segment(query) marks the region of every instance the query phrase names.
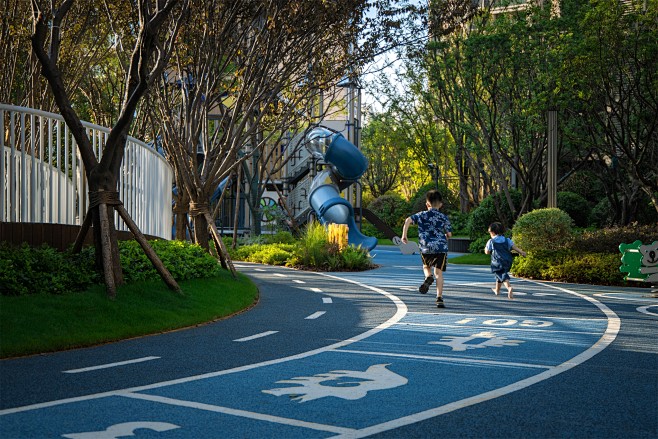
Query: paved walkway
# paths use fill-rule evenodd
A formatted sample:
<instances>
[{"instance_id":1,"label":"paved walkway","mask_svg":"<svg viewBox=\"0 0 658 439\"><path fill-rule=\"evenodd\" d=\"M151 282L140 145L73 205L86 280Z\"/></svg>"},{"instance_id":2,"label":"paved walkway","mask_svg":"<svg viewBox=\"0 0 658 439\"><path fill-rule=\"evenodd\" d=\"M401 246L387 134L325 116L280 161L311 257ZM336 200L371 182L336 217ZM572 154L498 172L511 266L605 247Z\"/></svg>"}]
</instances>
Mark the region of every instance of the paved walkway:
<instances>
[{"instance_id":1,"label":"paved walkway","mask_svg":"<svg viewBox=\"0 0 658 439\"><path fill-rule=\"evenodd\" d=\"M516 300L492 295L489 267L449 264L445 277L445 309L436 309L432 294L420 295L416 288L423 278L418 255L403 256L392 246L372 251L380 268L362 273L312 273L238 262L238 268L256 281L262 293L258 307L235 317L206 326L87 349L0 362L1 384L0 437L111 438L134 435L147 438L319 437L540 437L599 438L658 437L658 300L646 296L646 290L548 283L515 279Z\"/></svg>"}]
</instances>

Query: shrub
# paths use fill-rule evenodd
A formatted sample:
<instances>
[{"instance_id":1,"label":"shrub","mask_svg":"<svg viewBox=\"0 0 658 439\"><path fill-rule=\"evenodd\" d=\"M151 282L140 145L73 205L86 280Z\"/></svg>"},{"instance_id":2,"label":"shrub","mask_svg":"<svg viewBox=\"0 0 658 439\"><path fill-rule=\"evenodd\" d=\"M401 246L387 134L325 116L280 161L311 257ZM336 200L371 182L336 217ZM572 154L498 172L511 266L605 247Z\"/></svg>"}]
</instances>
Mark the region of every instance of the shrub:
<instances>
[{"instance_id":1,"label":"shrub","mask_svg":"<svg viewBox=\"0 0 658 439\"><path fill-rule=\"evenodd\" d=\"M554 252L547 252L537 251L528 254L526 257L519 258L515 256L511 271L514 275L531 279L544 279L544 273L552 264L556 263L557 258Z\"/></svg>"},{"instance_id":2,"label":"shrub","mask_svg":"<svg viewBox=\"0 0 658 439\"><path fill-rule=\"evenodd\" d=\"M450 220L453 230L453 236L459 236L468 234L468 229L467 229L469 218L469 214L456 211L452 211L450 212L446 212Z\"/></svg>"},{"instance_id":3,"label":"shrub","mask_svg":"<svg viewBox=\"0 0 658 439\"><path fill-rule=\"evenodd\" d=\"M630 244L639 239L643 244L650 244L654 241L658 240L658 222L651 225L639 225L635 223L625 226L621 226L608 228L597 230L584 231L576 237L570 245L570 248L576 251L585 252L603 253L620 254L618 246L622 243Z\"/></svg>"},{"instance_id":4,"label":"shrub","mask_svg":"<svg viewBox=\"0 0 658 439\"><path fill-rule=\"evenodd\" d=\"M95 268L95 251L93 247L86 247L78 254L74 254L69 251L61 252L45 245L37 248L32 248L25 244L20 247L11 247L3 243L0 247L0 293L4 295L16 295L36 293L61 294L67 292L85 291L92 284L102 283L103 279ZM179 241L154 240L149 242L175 280L182 280L216 276L222 270L217 260L198 246ZM137 242L132 241L119 241L119 250L124 279L128 283L140 280L159 279L159 275Z\"/></svg>"},{"instance_id":5,"label":"shrub","mask_svg":"<svg viewBox=\"0 0 658 439\"><path fill-rule=\"evenodd\" d=\"M375 199L369 204L368 208L384 222L391 227L401 226L409 213L409 204L398 195L384 195Z\"/></svg>"},{"instance_id":6,"label":"shrub","mask_svg":"<svg viewBox=\"0 0 658 439\"><path fill-rule=\"evenodd\" d=\"M557 250L565 247L572 238L572 230L571 228L572 220L570 216L562 210L555 208L546 208L544 209L536 209L521 216L516 222L512 230L512 235L515 242L518 246L527 252L539 250Z\"/></svg>"},{"instance_id":7,"label":"shrub","mask_svg":"<svg viewBox=\"0 0 658 439\"><path fill-rule=\"evenodd\" d=\"M514 216L511 211L507 202L506 198L502 192L498 192L483 199L479 206L471 211L467 225L467 230L468 234L471 239L476 239L486 232L490 224L494 222L500 222L510 228L514 221ZM520 206L522 198L520 190L511 190L510 195L513 202L516 207ZM498 215L496 208L496 202L501 207L503 218Z\"/></svg>"},{"instance_id":8,"label":"shrub","mask_svg":"<svg viewBox=\"0 0 658 439\"><path fill-rule=\"evenodd\" d=\"M511 270L515 275L528 278L575 283L581 283L603 285L625 285L624 274L619 271L620 261L618 255L606 253L585 253L562 250L560 251L539 251L530 253L524 258L515 258L514 263Z\"/></svg>"},{"instance_id":9,"label":"shrub","mask_svg":"<svg viewBox=\"0 0 658 439\"><path fill-rule=\"evenodd\" d=\"M361 247L349 246L342 250L340 254L342 261L342 268L350 270L361 270L368 269L373 267L372 261L368 251Z\"/></svg>"},{"instance_id":10,"label":"shrub","mask_svg":"<svg viewBox=\"0 0 658 439\"><path fill-rule=\"evenodd\" d=\"M591 209L590 214L588 221L589 224L599 227L603 227L610 226L614 221L615 213L610 202L608 198L603 198Z\"/></svg>"},{"instance_id":11,"label":"shrub","mask_svg":"<svg viewBox=\"0 0 658 439\"><path fill-rule=\"evenodd\" d=\"M573 192L557 192L557 204L560 209L564 211L573 219L574 223L577 227L587 227L591 209L589 204L585 198L578 194Z\"/></svg>"},{"instance_id":12,"label":"shrub","mask_svg":"<svg viewBox=\"0 0 658 439\"><path fill-rule=\"evenodd\" d=\"M248 246L243 246L238 249L231 255L233 259L272 265L284 265L293 256L297 246L293 244L278 244L256 244Z\"/></svg>"},{"instance_id":13,"label":"shrub","mask_svg":"<svg viewBox=\"0 0 658 439\"><path fill-rule=\"evenodd\" d=\"M619 271L620 263L619 256L605 253L577 253L569 252L562 260L560 264L553 265L544 271L544 278L555 281L604 285L619 285L623 283L624 274Z\"/></svg>"},{"instance_id":14,"label":"shrub","mask_svg":"<svg viewBox=\"0 0 658 439\"><path fill-rule=\"evenodd\" d=\"M211 277L218 275L222 269L217 260L198 245L180 241L152 240L150 244L165 266L176 280ZM119 241L120 258L125 281L130 282L159 278L159 275L137 241Z\"/></svg>"},{"instance_id":15,"label":"shrub","mask_svg":"<svg viewBox=\"0 0 658 439\"><path fill-rule=\"evenodd\" d=\"M369 252L361 247L343 246L338 243L329 241L326 227L317 222L310 222L304 230L300 239L294 243L254 244L240 246L236 249L229 249L230 255L233 259L258 263L324 270L363 270L373 268Z\"/></svg>"},{"instance_id":16,"label":"shrub","mask_svg":"<svg viewBox=\"0 0 658 439\"><path fill-rule=\"evenodd\" d=\"M490 236L482 236L470 242L469 247L469 252L472 253L483 253L484 255L484 249L487 243L490 238Z\"/></svg>"},{"instance_id":17,"label":"shrub","mask_svg":"<svg viewBox=\"0 0 658 439\"><path fill-rule=\"evenodd\" d=\"M361 231L364 235L369 236L373 236L379 239L383 239L387 238L383 232L378 229L371 223L364 219L361 226Z\"/></svg>"},{"instance_id":18,"label":"shrub","mask_svg":"<svg viewBox=\"0 0 658 439\"><path fill-rule=\"evenodd\" d=\"M0 295L19 295L39 293L58 294L69 292L83 291L92 284L99 282L100 277L94 269L94 258L93 251L86 250L78 254L73 254L69 251L65 252L60 252L53 248L46 245L34 248L24 244L19 247L10 246L6 243L0 243Z\"/></svg>"}]
</instances>

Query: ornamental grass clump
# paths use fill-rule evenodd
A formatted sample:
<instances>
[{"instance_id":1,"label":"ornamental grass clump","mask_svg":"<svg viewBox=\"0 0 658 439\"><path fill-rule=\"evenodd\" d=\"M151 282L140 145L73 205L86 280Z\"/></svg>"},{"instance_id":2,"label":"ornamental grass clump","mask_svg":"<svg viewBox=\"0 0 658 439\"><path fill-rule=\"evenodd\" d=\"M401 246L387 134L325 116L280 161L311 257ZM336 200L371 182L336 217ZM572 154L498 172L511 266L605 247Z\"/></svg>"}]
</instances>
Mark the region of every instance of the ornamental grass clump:
<instances>
[{"instance_id":1,"label":"ornamental grass clump","mask_svg":"<svg viewBox=\"0 0 658 439\"><path fill-rule=\"evenodd\" d=\"M348 226L345 224L334 224L332 223L327 226L328 241L333 244L337 245L339 251L341 251L347 247L348 247Z\"/></svg>"}]
</instances>

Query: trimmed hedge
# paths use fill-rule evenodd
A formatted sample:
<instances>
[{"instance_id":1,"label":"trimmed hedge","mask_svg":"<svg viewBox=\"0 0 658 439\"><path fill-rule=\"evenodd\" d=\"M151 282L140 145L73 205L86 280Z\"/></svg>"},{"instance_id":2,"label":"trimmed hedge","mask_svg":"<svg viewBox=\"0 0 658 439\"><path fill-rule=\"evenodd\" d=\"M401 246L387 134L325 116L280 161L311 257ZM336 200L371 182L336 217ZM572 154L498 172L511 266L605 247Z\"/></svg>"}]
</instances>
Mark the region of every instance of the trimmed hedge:
<instances>
[{"instance_id":1,"label":"trimmed hedge","mask_svg":"<svg viewBox=\"0 0 658 439\"><path fill-rule=\"evenodd\" d=\"M13 247L3 242L0 246L0 295L20 295L37 293L58 294L83 291L93 284L99 284L103 282L101 275L95 268L95 251L93 247L84 247L80 254L73 254L69 251L61 252L46 245L34 248L25 244L20 247ZM199 246L180 241L153 240L149 242L173 277L178 281L196 278L214 277L223 271L218 261ZM159 275L137 242L132 241L119 241L119 251L125 283L151 279L159 279Z\"/></svg>"},{"instance_id":2,"label":"trimmed hedge","mask_svg":"<svg viewBox=\"0 0 658 439\"><path fill-rule=\"evenodd\" d=\"M530 253L524 258L516 257L511 270L514 275L531 279L601 285L626 285L623 273L618 270L621 264L619 254L601 253L586 253L565 250L561 251L542 251Z\"/></svg>"},{"instance_id":3,"label":"trimmed hedge","mask_svg":"<svg viewBox=\"0 0 658 439\"><path fill-rule=\"evenodd\" d=\"M658 223L650 225L639 225L635 223L626 226L584 231L576 237L569 247L575 251L601 253L601 252L619 254L619 245L622 243L630 244L639 239L643 244L650 244L654 241L658 240Z\"/></svg>"}]
</instances>

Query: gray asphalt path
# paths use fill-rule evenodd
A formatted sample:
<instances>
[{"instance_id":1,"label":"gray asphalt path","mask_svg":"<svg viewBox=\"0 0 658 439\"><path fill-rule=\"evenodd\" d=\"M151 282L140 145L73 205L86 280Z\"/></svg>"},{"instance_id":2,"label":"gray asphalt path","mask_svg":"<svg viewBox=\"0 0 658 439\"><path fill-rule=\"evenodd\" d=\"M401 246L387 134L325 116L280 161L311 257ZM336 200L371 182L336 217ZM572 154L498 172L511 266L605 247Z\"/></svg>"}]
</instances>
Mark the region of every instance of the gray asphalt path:
<instances>
[{"instance_id":1,"label":"gray asphalt path","mask_svg":"<svg viewBox=\"0 0 658 439\"><path fill-rule=\"evenodd\" d=\"M596 438L658 437L658 299L648 297L647 290L548 283L514 279L516 300L493 296L488 268L449 264L445 277L445 309L436 309L432 293L423 296L416 291L423 278L418 255L403 256L393 247L377 247L373 252L378 270L349 273L314 273L250 264L236 264L257 283L262 294L256 307L232 318L189 329L85 349L0 361L0 438L55 437L85 438L130 436L154 438L195 437L543 437Z\"/></svg>"}]
</instances>

